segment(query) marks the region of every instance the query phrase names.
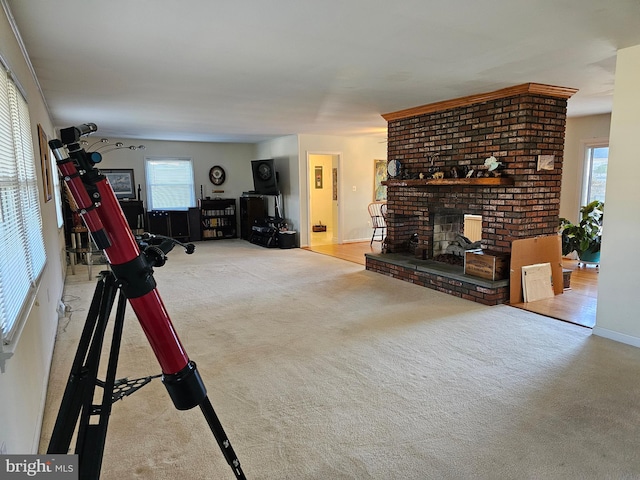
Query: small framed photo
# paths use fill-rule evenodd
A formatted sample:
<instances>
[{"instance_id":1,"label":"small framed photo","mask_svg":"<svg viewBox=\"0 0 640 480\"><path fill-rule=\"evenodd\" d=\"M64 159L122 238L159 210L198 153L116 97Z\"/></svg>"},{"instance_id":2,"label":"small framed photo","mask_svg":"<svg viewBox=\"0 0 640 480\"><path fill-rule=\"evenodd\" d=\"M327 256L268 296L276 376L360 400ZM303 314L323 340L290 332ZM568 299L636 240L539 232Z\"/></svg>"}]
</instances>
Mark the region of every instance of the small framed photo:
<instances>
[{"instance_id":1,"label":"small framed photo","mask_svg":"<svg viewBox=\"0 0 640 480\"><path fill-rule=\"evenodd\" d=\"M136 199L134 173L134 169L105 169L100 172L106 176L115 194L118 199Z\"/></svg>"},{"instance_id":2,"label":"small framed photo","mask_svg":"<svg viewBox=\"0 0 640 480\"><path fill-rule=\"evenodd\" d=\"M323 167L321 166L315 166L315 188L318 189L322 189L323 187Z\"/></svg>"}]
</instances>

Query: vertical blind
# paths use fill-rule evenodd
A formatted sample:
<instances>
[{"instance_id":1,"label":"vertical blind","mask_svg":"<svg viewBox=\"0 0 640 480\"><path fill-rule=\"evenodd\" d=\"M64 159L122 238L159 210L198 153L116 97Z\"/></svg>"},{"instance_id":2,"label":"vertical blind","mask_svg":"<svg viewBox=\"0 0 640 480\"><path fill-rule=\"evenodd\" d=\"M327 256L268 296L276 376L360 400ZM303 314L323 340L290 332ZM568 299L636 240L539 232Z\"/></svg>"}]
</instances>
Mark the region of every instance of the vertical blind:
<instances>
[{"instance_id":1,"label":"vertical blind","mask_svg":"<svg viewBox=\"0 0 640 480\"><path fill-rule=\"evenodd\" d=\"M192 162L190 158L157 158L147 157L145 162L146 170L148 205L149 210L185 210L195 206L195 194Z\"/></svg>"},{"instance_id":2,"label":"vertical blind","mask_svg":"<svg viewBox=\"0 0 640 480\"><path fill-rule=\"evenodd\" d=\"M18 328L25 320L36 293L36 283L45 265L46 257L44 244L32 137L27 103L14 83L6 72L0 71L0 337L4 345L10 344Z\"/></svg>"}]
</instances>

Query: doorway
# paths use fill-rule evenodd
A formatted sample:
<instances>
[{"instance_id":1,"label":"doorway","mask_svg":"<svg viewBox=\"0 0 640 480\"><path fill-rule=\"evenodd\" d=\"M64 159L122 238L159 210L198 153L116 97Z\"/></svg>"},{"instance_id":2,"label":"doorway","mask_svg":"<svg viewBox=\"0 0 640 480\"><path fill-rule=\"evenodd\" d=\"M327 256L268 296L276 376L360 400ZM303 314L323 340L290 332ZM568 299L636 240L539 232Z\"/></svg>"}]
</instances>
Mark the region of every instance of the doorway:
<instances>
[{"instance_id":1,"label":"doorway","mask_svg":"<svg viewBox=\"0 0 640 480\"><path fill-rule=\"evenodd\" d=\"M339 188L340 155L335 153L309 153L307 157L307 167L309 199L309 221L308 230L309 246L327 245L340 243L340 231L338 194Z\"/></svg>"}]
</instances>

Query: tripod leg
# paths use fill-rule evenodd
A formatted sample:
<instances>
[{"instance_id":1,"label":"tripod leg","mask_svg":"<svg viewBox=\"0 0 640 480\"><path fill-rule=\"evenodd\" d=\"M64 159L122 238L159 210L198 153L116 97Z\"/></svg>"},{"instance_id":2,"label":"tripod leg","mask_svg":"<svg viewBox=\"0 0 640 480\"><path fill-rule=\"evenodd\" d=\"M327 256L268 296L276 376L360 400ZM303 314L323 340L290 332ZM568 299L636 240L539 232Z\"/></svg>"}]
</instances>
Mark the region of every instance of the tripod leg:
<instances>
[{"instance_id":1,"label":"tripod leg","mask_svg":"<svg viewBox=\"0 0 640 480\"><path fill-rule=\"evenodd\" d=\"M241 479L244 480L246 478L241 468L240 463L228 439L208 397L205 397L203 401L201 402L200 407L221 450L225 458L232 469L237 479Z\"/></svg>"},{"instance_id":2,"label":"tripod leg","mask_svg":"<svg viewBox=\"0 0 640 480\"><path fill-rule=\"evenodd\" d=\"M85 363L86 357L94 336L100 312L104 302L110 303L114 301L106 299L104 295L115 295L115 291L105 290L105 278L103 277L97 283L78 347L58 413L48 448L47 453L52 454L67 454L82 406L85 391L89 386L93 387L95 380L90 374Z\"/></svg>"},{"instance_id":3,"label":"tripod leg","mask_svg":"<svg viewBox=\"0 0 640 480\"><path fill-rule=\"evenodd\" d=\"M101 406L97 407L92 404L93 393L85 399L76 448L76 452L79 456L79 480L91 480L98 479L100 474L109 419L112 408L114 387L123 329L126 304L126 297L120 292L116 314L109 358L105 379L102 385L103 393ZM93 415L99 415L98 423L91 423L89 418Z\"/></svg>"}]
</instances>

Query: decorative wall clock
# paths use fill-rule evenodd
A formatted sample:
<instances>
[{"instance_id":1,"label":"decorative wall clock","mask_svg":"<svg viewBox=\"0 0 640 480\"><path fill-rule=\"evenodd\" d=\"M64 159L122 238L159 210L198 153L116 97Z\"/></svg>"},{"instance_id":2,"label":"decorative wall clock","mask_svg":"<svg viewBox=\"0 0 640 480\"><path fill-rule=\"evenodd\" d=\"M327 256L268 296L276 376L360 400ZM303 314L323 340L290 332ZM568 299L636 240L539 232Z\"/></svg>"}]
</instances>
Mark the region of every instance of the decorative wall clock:
<instances>
[{"instance_id":1,"label":"decorative wall clock","mask_svg":"<svg viewBox=\"0 0 640 480\"><path fill-rule=\"evenodd\" d=\"M209 172L209 178L212 184L216 185L220 185L224 182L226 178L226 174L224 170L221 166L213 166Z\"/></svg>"}]
</instances>

